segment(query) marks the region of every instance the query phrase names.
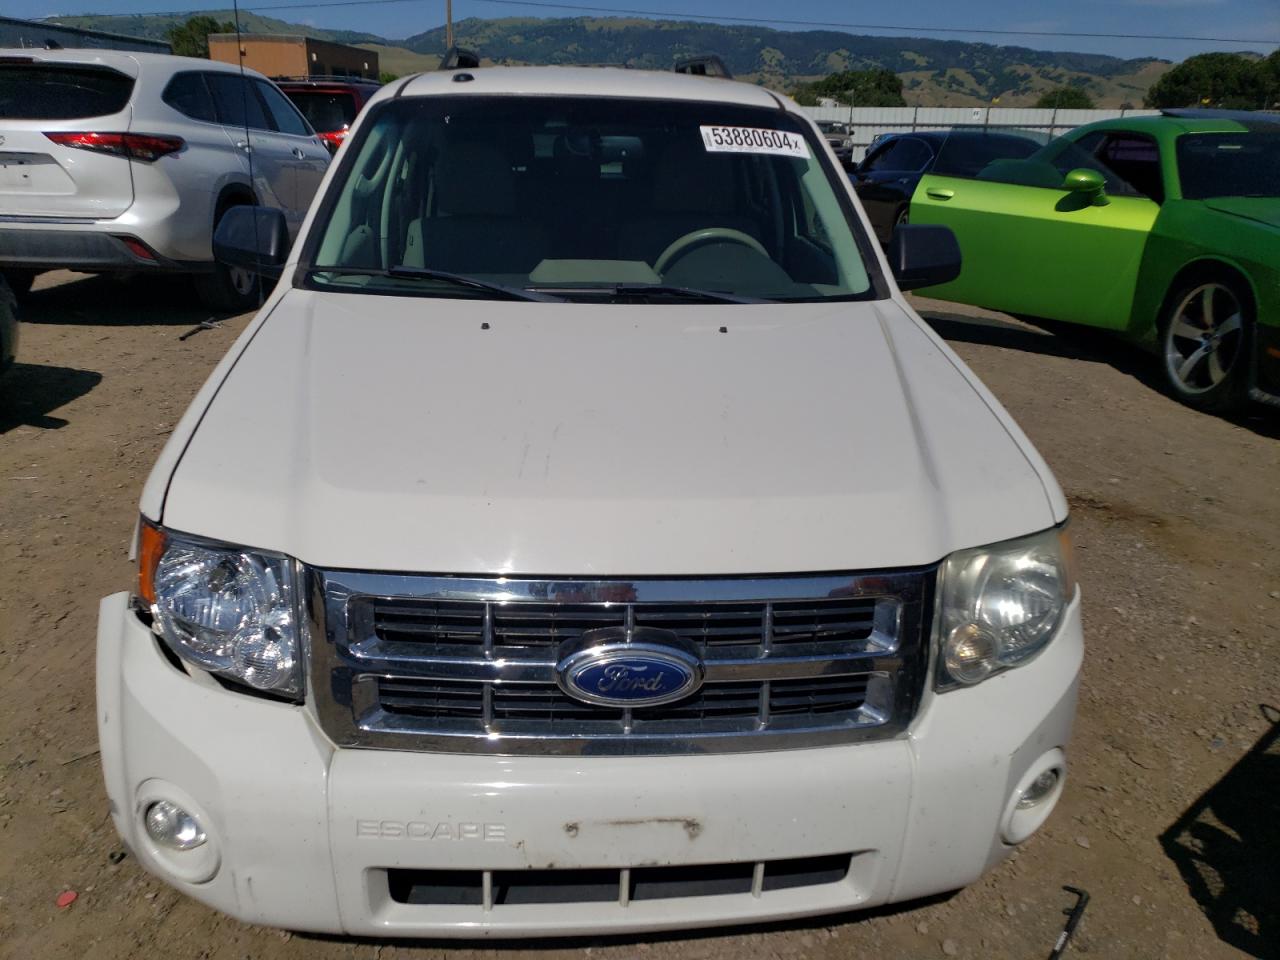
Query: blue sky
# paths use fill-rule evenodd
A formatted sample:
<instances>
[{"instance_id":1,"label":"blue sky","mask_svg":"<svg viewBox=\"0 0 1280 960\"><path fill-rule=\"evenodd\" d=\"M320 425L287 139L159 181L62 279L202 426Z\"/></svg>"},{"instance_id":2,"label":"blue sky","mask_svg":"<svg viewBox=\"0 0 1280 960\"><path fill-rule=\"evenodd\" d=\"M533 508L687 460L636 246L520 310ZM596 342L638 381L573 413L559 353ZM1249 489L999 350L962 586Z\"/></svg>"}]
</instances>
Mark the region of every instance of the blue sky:
<instances>
[{"instance_id":1,"label":"blue sky","mask_svg":"<svg viewBox=\"0 0 1280 960\"><path fill-rule=\"evenodd\" d=\"M565 0L611 10L653 10L680 18L681 12L715 18L777 18L859 24L900 25L917 28L897 31L861 29L847 32L963 39L1050 49L1096 52L1128 57L1158 56L1176 60L1210 49L1272 51L1280 44L1280 0L981 0L963 4L950 0L909 0L900 3L860 4L830 0L792 0L782 5L773 0L708 0L692 5L674 0ZM346 7L324 7L329 0L244 0L244 10L294 3L294 8L261 11L277 18L329 28L362 30L400 39L442 24L445 0L400 0L392 3ZM202 5L191 0L3 0L4 15L30 17L77 13L138 13L185 10ZM542 17L590 15L586 12L492 0L454 0L454 21L469 17L537 16ZM1144 39L1094 38L1053 36L1057 32L1176 35L1250 39L1250 44ZM1044 35L1006 37L976 33L929 33L928 28L1044 31ZM806 27L765 24L783 29L811 29Z\"/></svg>"}]
</instances>

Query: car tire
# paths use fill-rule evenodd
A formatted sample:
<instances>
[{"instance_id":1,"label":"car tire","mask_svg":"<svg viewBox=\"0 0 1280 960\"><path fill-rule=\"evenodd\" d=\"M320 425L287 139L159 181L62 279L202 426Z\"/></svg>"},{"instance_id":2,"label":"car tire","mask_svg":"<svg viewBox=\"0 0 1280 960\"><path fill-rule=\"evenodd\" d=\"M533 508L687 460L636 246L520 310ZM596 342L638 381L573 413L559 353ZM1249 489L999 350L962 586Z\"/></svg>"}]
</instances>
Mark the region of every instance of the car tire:
<instances>
[{"instance_id":1,"label":"car tire","mask_svg":"<svg viewBox=\"0 0 1280 960\"><path fill-rule=\"evenodd\" d=\"M31 289L35 278L39 272L34 270L13 269L3 271L3 276L14 296L19 299L25 298Z\"/></svg>"},{"instance_id":2,"label":"car tire","mask_svg":"<svg viewBox=\"0 0 1280 960\"><path fill-rule=\"evenodd\" d=\"M1191 407L1210 412L1225 412L1240 408L1247 402L1249 372L1253 343L1253 300L1244 284L1238 279L1216 275L1202 275L1178 284L1171 292L1158 325L1158 352L1162 380L1174 397Z\"/></svg>"},{"instance_id":3,"label":"car tire","mask_svg":"<svg viewBox=\"0 0 1280 960\"><path fill-rule=\"evenodd\" d=\"M255 309L259 304L264 292L261 287L261 278L242 268L234 268L215 261L211 273L197 275L195 282L197 293L207 308L217 311L236 314ZM219 212L214 225L215 233L218 224L228 208Z\"/></svg>"}]
</instances>

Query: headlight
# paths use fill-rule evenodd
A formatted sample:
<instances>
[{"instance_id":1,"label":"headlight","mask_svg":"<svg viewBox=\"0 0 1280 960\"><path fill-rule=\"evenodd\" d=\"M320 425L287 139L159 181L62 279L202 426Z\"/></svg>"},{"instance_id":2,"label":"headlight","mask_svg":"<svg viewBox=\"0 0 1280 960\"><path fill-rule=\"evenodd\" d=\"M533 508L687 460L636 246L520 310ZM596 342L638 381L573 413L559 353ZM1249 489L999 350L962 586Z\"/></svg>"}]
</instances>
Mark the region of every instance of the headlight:
<instances>
[{"instance_id":1,"label":"headlight","mask_svg":"<svg viewBox=\"0 0 1280 960\"><path fill-rule=\"evenodd\" d=\"M954 554L943 563L939 576L937 689L975 684L1002 670L1024 663L1043 649L1056 632L1076 588L1070 542L1065 529L1058 528L1028 537Z\"/></svg>"},{"instance_id":2,"label":"headlight","mask_svg":"<svg viewBox=\"0 0 1280 960\"><path fill-rule=\"evenodd\" d=\"M211 544L167 532L143 522L140 549L140 591L165 641L178 656L200 667L258 689L294 696L302 693L301 655L294 606L293 569L288 558L227 546Z\"/></svg>"}]
</instances>

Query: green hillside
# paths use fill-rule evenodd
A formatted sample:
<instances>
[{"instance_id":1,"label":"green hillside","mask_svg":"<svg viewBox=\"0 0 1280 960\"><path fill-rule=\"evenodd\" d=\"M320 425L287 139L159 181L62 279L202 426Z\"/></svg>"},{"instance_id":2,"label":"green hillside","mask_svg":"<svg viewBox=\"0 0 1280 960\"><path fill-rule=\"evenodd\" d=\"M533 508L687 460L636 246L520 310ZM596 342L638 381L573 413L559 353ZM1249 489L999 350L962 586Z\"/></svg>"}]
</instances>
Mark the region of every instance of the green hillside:
<instances>
[{"instance_id":1,"label":"green hillside","mask_svg":"<svg viewBox=\"0 0 1280 960\"><path fill-rule=\"evenodd\" d=\"M1118 106L1125 101L1140 103L1145 90L1170 64L1156 59L1125 59L1095 54L1041 51L1028 48L944 40L861 36L834 31L780 31L762 27L642 19L581 17L556 19L514 18L491 19L469 18L454 25L458 43L473 47L498 63L572 64L618 64L637 68L668 69L678 57L715 52L737 77L785 90L836 71L885 67L903 76L907 103L915 105L978 105L998 99L1003 106L1032 104L1043 91L1066 84L1081 85L1101 106ZM444 47L443 27L401 41L409 50L438 51Z\"/></svg>"},{"instance_id":2,"label":"green hillside","mask_svg":"<svg viewBox=\"0 0 1280 960\"><path fill-rule=\"evenodd\" d=\"M165 41L168 29L185 21L194 14L173 15L165 14L141 14L133 16L61 15L44 18L49 22L74 27ZM327 30L289 22L243 11L240 15L241 30L248 33L301 35L336 42L353 44L370 43L387 44L386 40L378 35L351 31ZM232 9L201 11L221 22L231 22L236 17Z\"/></svg>"},{"instance_id":3,"label":"green hillside","mask_svg":"<svg viewBox=\"0 0 1280 960\"><path fill-rule=\"evenodd\" d=\"M551 19L526 18L466 19L454 25L458 43L478 50L488 62L512 64L613 64L666 70L681 56L717 52L737 77L785 91L836 71L886 66L903 78L906 101L913 105L1030 105L1045 91L1068 83L1085 89L1100 107L1141 102L1144 92L1171 64L1157 59L1126 59L1094 54L1043 51L1019 47L934 39L860 36L834 31L780 31L762 27L640 18L583 17ZM399 41L373 35L308 27L250 13L241 13L242 30L252 33L292 33L378 49L384 71L400 74L433 67L445 47L443 26ZM50 18L58 23L158 39L183 16L104 17L85 15ZM233 18L230 10L210 11L220 21Z\"/></svg>"}]
</instances>

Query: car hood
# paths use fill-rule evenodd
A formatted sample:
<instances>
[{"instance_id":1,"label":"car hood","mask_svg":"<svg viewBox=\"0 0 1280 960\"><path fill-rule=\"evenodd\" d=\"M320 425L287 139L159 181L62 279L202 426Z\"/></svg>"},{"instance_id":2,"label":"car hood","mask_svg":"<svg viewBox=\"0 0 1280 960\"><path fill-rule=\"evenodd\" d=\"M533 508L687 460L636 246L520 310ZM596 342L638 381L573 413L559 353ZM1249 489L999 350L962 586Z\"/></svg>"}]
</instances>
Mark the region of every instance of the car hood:
<instances>
[{"instance_id":1,"label":"car hood","mask_svg":"<svg viewBox=\"0 0 1280 960\"><path fill-rule=\"evenodd\" d=\"M1240 198L1217 198L1204 201L1205 205L1213 210L1275 227L1280 228L1280 198L1262 197L1242 197Z\"/></svg>"},{"instance_id":2,"label":"car hood","mask_svg":"<svg viewBox=\"0 0 1280 960\"><path fill-rule=\"evenodd\" d=\"M893 301L791 305L607 305L441 300L289 290L254 334L201 418L169 483L162 521L172 529L283 552L322 566L419 572L560 575L687 575L830 571L929 564L954 549L1029 533L1062 519L1061 495L1027 442L935 337Z\"/></svg>"}]
</instances>

